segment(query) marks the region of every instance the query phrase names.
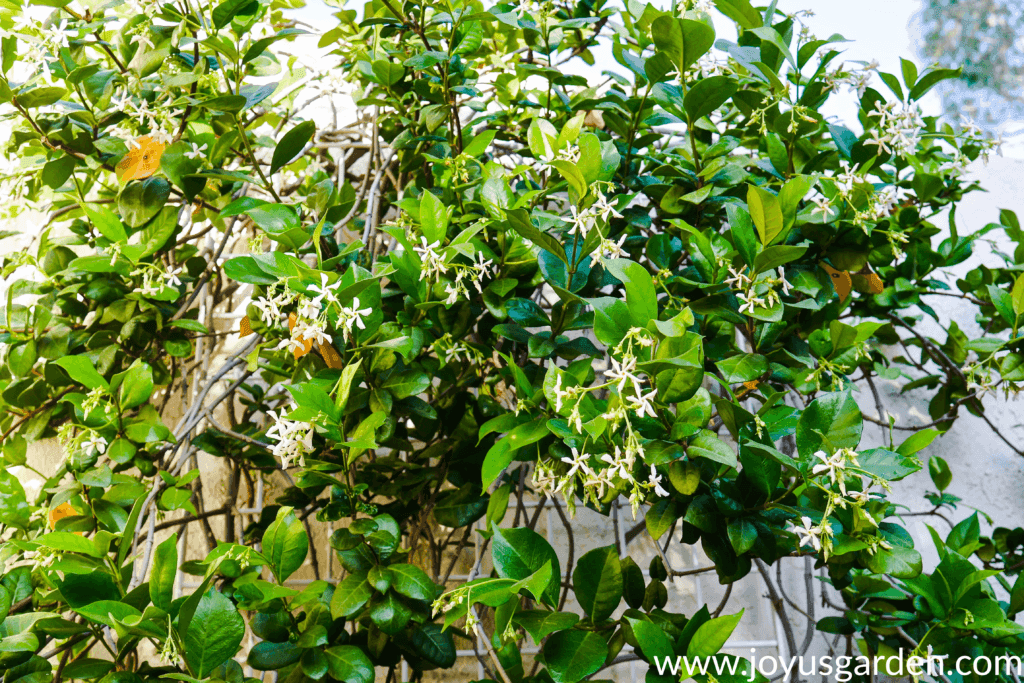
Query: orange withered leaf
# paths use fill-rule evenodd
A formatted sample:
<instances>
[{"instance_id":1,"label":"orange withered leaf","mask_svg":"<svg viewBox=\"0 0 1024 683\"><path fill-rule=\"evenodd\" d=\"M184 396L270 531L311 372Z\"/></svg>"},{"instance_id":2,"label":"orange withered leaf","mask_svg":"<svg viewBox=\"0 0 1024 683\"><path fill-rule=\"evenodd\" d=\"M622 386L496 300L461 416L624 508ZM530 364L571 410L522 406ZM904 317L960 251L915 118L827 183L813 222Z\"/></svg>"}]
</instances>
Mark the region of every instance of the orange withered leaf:
<instances>
[{"instance_id":1,"label":"orange withered leaf","mask_svg":"<svg viewBox=\"0 0 1024 683\"><path fill-rule=\"evenodd\" d=\"M67 517L74 516L78 514L72 506L68 502L64 502L49 512L49 525L51 529L55 529L56 523L60 520Z\"/></svg>"},{"instance_id":2,"label":"orange withered leaf","mask_svg":"<svg viewBox=\"0 0 1024 683\"><path fill-rule=\"evenodd\" d=\"M849 272L837 270L824 262L820 262L821 267L827 272L839 296L841 303L850 295L852 288L852 279Z\"/></svg>"},{"instance_id":3,"label":"orange withered leaf","mask_svg":"<svg viewBox=\"0 0 1024 683\"><path fill-rule=\"evenodd\" d=\"M296 360L309 353L313 347L313 340L308 340L300 339L300 342L304 345L304 350L293 349L293 354ZM297 315L293 312L289 313L288 322L289 330L292 335L293 340L294 338L294 332L297 322Z\"/></svg>"},{"instance_id":4,"label":"orange withered leaf","mask_svg":"<svg viewBox=\"0 0 1024 683\"><path fill-rule=\"evenodd\" d=\"M119 182L124 183L132 180L148 178L154 174L159 167L161 157L165 148L164 144L154 140L149 136L143 136L136 139L137 146L131 145L127 153L117 165L115 169Z\"/></svg>"}]
</instances>

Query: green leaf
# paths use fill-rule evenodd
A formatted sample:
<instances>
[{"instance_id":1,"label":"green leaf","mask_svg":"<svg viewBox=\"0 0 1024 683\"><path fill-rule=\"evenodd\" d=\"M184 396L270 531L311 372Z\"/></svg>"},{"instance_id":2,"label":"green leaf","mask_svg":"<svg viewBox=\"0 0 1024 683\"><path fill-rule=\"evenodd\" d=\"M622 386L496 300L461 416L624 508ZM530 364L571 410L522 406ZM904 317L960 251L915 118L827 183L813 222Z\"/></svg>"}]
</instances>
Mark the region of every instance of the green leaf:
<instances>
[{"instance_id":1,"label":"green leaf","mask_svg":"<svg viewBox=\"0 0 1024 683\"><path fill-rule=\"evenodd\" d=\"M155 176L142 180L134 180L129 182L118 196L118 209L125 224L132 228L140 228L156 216L165 205L170 195L171 187L169 182L164 178Z\"/></svg>"},{"instance_id":2,"label":"green leaf","mask_svg":"<svg viewBox=\"0 0 1024 683\"><path fill-rule=\"evenodd\" d=\"M265 232L271 236L280 235L292 230L301 229L301 222L298 212L293 206L281 204L265 204L249 208L244 212Z\"/></svg>"},{"instance_id":3,"label":"green leaf","mask_svg":"<svg viewBox=\"0 0 1024 683\"><path fill-rule=\"evenodd\" d=\"M730 229L734 245L743 261L749 266L753 266L757 256L757 243L752 220L748 211L736 204L728 204L726 207Z\"/></svg>"},{"instance_id":4,"label":"green leaf","mask_svg":"<svg viewBox=\"0 0 1024 683\"><path fill-rule=\"evenodd\" d=\"M912 455L922 450L932 443L941 433L937 430L928 428L914 433L905 440L897 447L896 451L901 455L907 456Z\"/></svg>"},{"instance_id":5,"label":"green leaf","mask_svg":"<svg viewBox=\"0 0 1024 683\"><path fill-rule=\"evenodd\" d=\"M717 365L722 374L724 380L729 384L734 384L746 382L756 379L767 373L769 368L767 358L759 354L741 354L719 361Z\"/></svg>"},{"instance_id":6,"label":"green leaf","mask_svg":"<svg viewBox=\"0 0 1024 683\"><path fill-rule=\"evenodd\" d=\"M58 87L38 87L30 90L19 93L15 99L20 106L26 109L30 109L54 104L64 97L67 92L64 88Z\"/></svg>"},{"instance_id":7,"label":"green leaf","mask_svg":"<svg viewBox=\"0 0 1024 683\"><path fill-rule=\"evenodd\" d=\"M371 602L369 615L372 622L384 633L388 635L395 635L408 624L412 615L412 611L393 591L381 596L375 596Z\"/></svg>"},{"instance_id":8,"label":"green leaf","mask_svg":"<svg viewBox=\"0 0 1024 683\"><path fill-rule=\"evenodd\" d=\"M139 610L134 607L123 602L112 600L98 600L85 605L74 608L74 611L90 621L113 628L117 625L117 621L123 621L128 618L141 616Z\"/></svg>"},{"instance_id":9,"label":"green leaf","mask_svg":"<svg viewBox=\"0 0 1024 683\"><path fill-rule=\"evenodd\" d=\"M37 543L62 552L75 552L98 558L103 557L106 553L100 550L93 541L74 533L61 531L56 531L45 534L37 539Z\"/></svg>"},{"instance_id":10,"label":"green leaf","mask_svg":"<svg viewBox=\"0 0 1024 683\"><path fill-rule=\"evenodd\" d=\"M198 678L206 678L218 667L236 654L245 634L245 623L234 604L226 596L215 589L210 589L200 600L184 638L184 656L191 670Z\"/></svg>"},{"instance_id":11,"label":"green leaf","mask_svg":"<svg viewBox=\"0 0 1024 683\"><path fill-rule=\"evenodd\" d=\"M796 438L798 453L805 462L809 462L816 451L824 449L832 451L844 448L856 448L860 441L863 428L862 416L855 400L846 392L837 392L824 395L814 400L803 412L798 422L796 430Z\"/></svg>"},{"instance_id":12,"label":"green leaf","mask_svg":"<svg viewBox=\"0 0 1024 683\"><path fill-rule=\"evenodd\" d=\"M513 623L524 628L538 645L542 642L544 638L552 633L572 628L579 620L578 615L568 612L553 612L545 610L528 610L517 612L513 618Z\"/></svg>"},{"instance_id":13,"label":"green leaf","mask_svg":"<svg viewBox=\"0 0 1024 683\"><path fill-rule=\"evenodd\" d=\"M448 211L444 204L430 191L424 191L420 201L420 215L421 229L429 244L439 242L443 245L447 238L447 229L449 221Z\"/></svg>"},{"instance_id":14,"label":"green leaf","mask_svg":"<svg viewBox=\"0 0 1024 683\"><path fill-rule=\"evenodd\" d=\"M380 84L385 86L390 87L398 83L404 75L405 71L403 64L396 62L391 62L385 59L372 61L371 67L372 73Z\"/></svg>"},{"instance_id":15,"label":"green leaf","mask_svg":"<svg viewBox=\"0 0 1024 683\"><path fill-rule=\"evenodd\" d=\"M798 259L807 251L807 247L801 246L774 245L766 248L754 259L753 270L757 274L781 266Z\"/></svg>"},{"instance_id":16,"label":"green leaf","mask_svg":"<svg viewBox=\"0 0 1024 683\"><path fill-rule=\"evenodd\" d=\"M482 486L486 489L502 472L512 461L516 451L539 441L550 434L545 416L541 416L529 422L517 426L500 439L488 450L482 466L481 475L483 482Z\"/></svg>"},{"instance_id":17,"label":"green leaf","mask_svg":"<svg viewBox=\"0 0 1024 683\"><path fill-rule=\"evenodd\" d=\"M608 654L608 646L604 639L596 633L577 630L567 630L554 633L548 637L543 649L543 656L548 672L555 683L576 683L588 677L600 669Z\"/></svg>"},{"instance_id":18,"label":"green leaf","mask_svg":"<svg viewBox=\"0 0 1024 683\"><path fill-rule=\"evenodd\" d=\"M636 639L640 644L644 657L653 664L655 658L669 658L675 656L675 649L672 641L661 626L648 620L626 617Z\"/></svg>"},{"instance_id":19,"label":"green leaf","mask_svg":"<svg viewBox=\"0 0 1024 683\"><path fill-rule=\"evenodd\" d=\"M815 182L812 176L797 175L787 181L778 195L778 201L784 217L784 232L779 235L785 235L793 225L801 202Z\"/></svg>"},{"instance_id":20,"label":"green leaf","mask_svg":"<svg viewBox=\"0 0 1024 683\"><path fill-rule=\"evenodd\" d=\"M738 468L738 459L733 450L716 435L708 430L703 430L693 439L687 447L687 452L692 456L705 458L734 468Z\"/></svg>"},{"instance_id":21,"label":"green leaf","mask_svg":"<svg viewBox=\"0 0 1024 683\"><path fill-rule=\"evenodd\" d=\"M460 528L471 524L484 515L488 505L488 498L480 495L478 486L474 483L466 483L458 489L453 489L442 493L438 498L433 511L434 517L438 523L451 528Z\"/></svg>"},{"instance_id":22,"label":"green leaf","mask_svg":"<svg viewBox=\"0 0 1024 683\"><path fill-rule=\"evenodd\" d=\"M648 532L653 540L657 541L669 530L678 518L676 503L672 498L662 498L649 508L645 516L645 524Z\"/></svg>"},{"instance_id":23,"label":"green leaf","mask_svg":"<svg viewBox=\"0 0 1024 683\"><path fill-rule=\"evenodd\" d=\"M930 478L936 486L939 492L944 491L950 484L952 479L952 475L945 460L938 456L934 456L929 459L928 465Z\"/></svg>"},{"instance_id":24,"label":"green leaf","mask_svg":"<svg viewBox=\"0 0 1024 683\"><path fill-rule=\"evenodd\" d=\"M753 522L747 518L736 518L729 521L727 528L727 533L734 552L738 555L742 555L752 548L757 539L757 530Z\"/></svg>"},{"instance_id":25,"label":"green leaf","mask_svg":"<svg viewBox=\"0 0 1024 683\"><path fill-rule=\"evenodd\" d=\"M410 638L414 651L427 660L437 666L443 668L450 668L456 661L456 652L452 635L450 630L442 631L440 624L430 623L425 623L413 632Z\"/></svg>"},{"instance_id":26,"label":"green leaf","mask_svg":"<svg viewBox=\"0 0 1024 683\"><path fill-rule=\"evenodd\" d=\"M374 669L373 665L365 653L355 645L343 645L327 648L324 652L327 658L329 670L331 677L344 683L372 683L374 679Z\"/></svg>"},{"instance_id":27,"label":"green leaf","mask_svg":"<svg viewBox=\"0 0 1024 683\"><path fill-rule=\"evenodd\" d=\"M432 601L437 597L440 587L432 581L423 570L413 564L394 564L389 567L392 574L392 589L407 597L428 602Z\"/></svg>"},{"instance_id":28,"label":"green leaf","mask_svg":"<svg viewBox=\"0 0 1024 683\"><path fill-rule=\"evenodd\" d=\"M87 356L81 355L76 356L65 356L53 362L66 370L71 379L82 384L90 389L94 389L98 388L107 389L109 385L105 379L97 372L93 363Z\"/></svg>"},{"instance_id":29,"label":"green leaf","mask_svg":"<svg viewBox=\"0 0 1024 683\"><path fill-rule=\"evenodd\" d=\"M1018 575L1013 585L1011 593L1008 614L1012 615L1017 613L1024 609L1024 573Z\"/></svg>"},{"instance_id":30,"label":"green leaf","mask_svg":"<svg viewBox=\"0 0 1024 683\"><path fill-rule=\"evenodd\" d=\"M249 15L254 14L258 7L256 0L226 0L216 6L212 12L212 17L214 25L217 29L221 29L228 25L235 16L240 15Z\"/></svg>"},{"instance_id":31,"label":"green leaf","mask_svg":"<svg viewBox=\"0 0 1024 683\"><path fill-rule=\"evenodd\" d=\"M291 38L297 35L308 34L308 31L295 28L287 28L279 31L275 34L253 42L244 54L242 60L243 64L253 60L261 56L268 47L279 40Z\"/></svg>"},{"instance_id":32,"label":"green leaf","mask_svg":"<svg viewBox=\"0 0 1024 683\"><path fill-rule=\"evenodd\" d=\"M269 560L278 581L283 582L303 564L308 552L309 540L302 522L295 515L290 507L281 507L278 511L275 521L268 526L262 538L263 553Z\"/></svg>"},{"instance_id":33,"label":"green leaf","mask_svg":"<svg viewBox=\"0 0 1024 683\"><path fill-rule=\"evenodd\" d=\"M865 566L871 571L878 574L887 574L894 578L903 579L916 577L921 573L922 565L921 555L913 549L899 546L895 546L889 550L879 549L873 554L862 551L859 555Z\"/></svg>"},{"instance_id":34,"label":"green leaf","mask_svg":"<svg viewBox=\"0 0 1024 683\"><path fill-rule=\"evenodd\" d=\"M12 347L8 354L7 364L13 376L18 377L26 377L31 371L39 357L37 343L35 339L30 339L25 342Z\"/></svg>"},{"instance_id":35,"label":"green leaf","mask_svg":"<svg viewBox=\"0 0 1024 683\"><path fill-rule=\"evenodd\" d=\"M623 586L620 560L614 545L591 550L580 558L573 573L573 583L577 600L595 624L611 616L621 601Z\"/></svg>"},{"instance_id":36,"label":"green leaf","mask_svg":"<svg viewBox=\"0 0 1024 683\"><path fill-rule=\"evenodd\" d=\"M956 69L933 69L928 71L921 77L910 91L909 96L911 100L919 100L932 88L943 80L959 78L962 73L962 68Z\"/></svg>"},{"instance_id":37,"label":"green leaf","mask_svg":"<svg viewBox=\"0 0 1024 683\"><path fill-rule=\"evenodd\" d=\"M251 649L247 658L247 664L257 671L276 671L296 662L300 659L304 650L289 642L264 642L258 643Z\"/></svg>"},{"instance_id":38,"label":"green leaf","mask_svg":"<svg viewBox=\"0 0 1024 683\"><path fill-rule=\"evenodd\" d=\"M535 245L551 253L568 266L568 259L562 246L555 238L533 225L529 212L523 209L506 210L509 225L519 234L530 241Z\"/></svg>"},{"instance_id":39,"label":"green leaf","mask_svg":"<svg viewBox=\"0 0 1024 683\"><path fill-rule=\"evenodd\" d=\"M431 379L425 372L417 370L409 370L389 376L384 382L382 386L390 391L396 399L400 399L421 394L427 390L431 385Z\"/></svg>"},{"instance_id":40,"label":"green leaf","mask_svg":"<svg viewBox=\"0 0 1024 683\"><path fill-rule=\"evenodd\" d=\"M550 158L556 150L556 143L558 136L557 131L551 123L545 119L537 117L532 120L527 132L527 140L530 150L534 157L538 159L545 158Z\"/></svg>"},{"instance_id":41,"label":"green leaf","mask_svg":"<svg viewBox=\"0 0 1024 683\"><path fill-rule=\"evenodd\" d=\"M118 218L113 211L101 205L97 205L93 208L87 204L80 204L85 215L89 217L89 221L103 237L113 242L122 243L128 241L128 234Z\"/></svg>"},{"instance_id":42,"label":"green leaf","mask_svg":"<svg viewBox=\"0 0 1024 683\"><path fill-rule=\"evenodd\" d=\"M1020 274L1015 281L1014 285L1011 292L1012 309L1017 316L1020 316L1024 311L1024 274Z\"/></svg>"},{"instance_id":43,"label":"green leaf","mask_svg":"<svg viewBox=\"0 0 1024 683\"><path fill-rule=\"evenodd\" d=\"M763 23L761 16L750 4L748 0L714 0L715 7L723 14L734 21L740 27L744 29L751 29L761 27Z\"/></svg>"},{"instance_id":44,"label":"green leaf","mask_svg":"<svg viewBox=\"0 0 1024 683\"><path fill-rule=\"evenodd\" d=\"M148 401L154 390L153 375L151 367L140 360L136 360L130 366L121 382L119 389L119 403L122 410L136 407Z\"/></svg>"},{"instance_id":45,"label":"green leaf","mask_svg":"<svg viewBox=\"0 0 1024 683\"><path fill-rule=\"evenodd\" d=\"M667 14L655 19L651 25L651 36L658 50L668 56L679 74L684 74L687 68L710 50L714 43L715 37L714 28L706 23L689 19L679 19Z\"/></svg>"},{"instance_id":46,"label":"green leaf","mask_svg":"<svg viewBox=\"0 0 1024 683\"><path fill-rule=\"evenodd\" d=\"M272 175L293 161L301 155L305 146L313 137L315 133L315 125L313 121L303 121L292 128L282 137L275 148L272 159L270 174Z\"/></svg>"},{"instance_id":47,"label":"green leaf","mask_svg":"<svg viewBox=\"0 0 1024 683\"><path fill-rule=\"evenodd\" d=\"M473 158L478 157L484 154L496 136L497 130L490 129L482 132L474 137L463 149L463 153Z\"/></svg>"},{"instance_id":48,"label":"green leaf","mask_svg":"<svg viewBox=\"0 0 1024 683\"><path fill-rule=\"evenodd\" d=\"M71 176L75 167L75 157L66 154L46 162L43 167L40 177L43 183L52 189L59 189Z\"/></svg>"},{"instance_id":49,"label":"green leaf","mask_svg":"<svg viewBox=\"0 0 1024 683\"><path fill-rule=\"evenodd\" d=\"M350 617L359 611L371 597L373 590L368 580L368 574L366 570L352 573L337 585L330 604L332 618Z\"/></svg>"},{"instance_id":50,"label":"green leaf","mask_svg":"<svg viewBox=\"0 0 1024 683\"><path fill-rule=\"evenodd\" d=\"M712 76L698 81L687 93L684 98L684 108L689 119L693 123L717 109L737 92L737 82L729 76Z\"/></svg>"},{"instance_id":51,"label":"green leaf","mask_svg":"<svg viewBox=\"0 0 1024 683\"><path fill-rule=\"evenodd\" d=\"M24 489L20 481L6 469L0 470L0 519L3 519L5 524L24 529L29 525L31 512Z\"/></svg>"},{"instance_id":52,"label":"green leaf","mask_svg":"<svg viewBox=\"0 0 1024 683\"><path fill-rule=\"evenodd\" d=\"M551 606L557 605L560 585L560 564L556 553L544 538L529 528L523 527L511 529L503 529L493 526L492 556L494 565L499 577L520 580L528 578L548 564L552 562L552 578L543 594L544 601Z\"/></svg>"},{"instance_id":53,"label":"green leaf","mask_svg":"<svg viewBox=\"0 0 1024 683\"><path fill-rule=\"evenodd\" d=\"M178 539L176 535L171 535L157 546L154 550L149 586L150 599L155 606L165 611L169 611L173 596L173 587L178 568L177 543Z\"/></svg>"},{"instance_id":54,"label":"green leaf","mask_svg":"<svg viewBox=\"0 0 1024 683\"><path fill-rule=\"evenodd\" d=\"M687 647L686 656L689 659L709 657L718 653L725 644L735 629L743 615L743 609L738 614L714 618L701 625L693 635Z\"/></svg>"},{"instance_id":55,"label":"green leaf","mask_svg":"<svg viewBox=\"0 0 1024 683\"><path fill-rule=\"evenodd\" d=\"M603 259L602 261L610 273L624 284L626 292L626 301L635 327L646 327L648 322L658 318L658 310L657 293L652 276L645 267L635 262L625 259Z\"/></svg>"},{"instance_id":56,"label":"green leaf","mask_svg":"<svg viewBox=\"0 0 1024 683\"><path fill-rule=\"evenodd\" d=\"M769 191L753 185L748 186L747 200L750 214L763 245L767 246L781 233L784 227L784 221L782 211L777 197Z\"/></svg>"}]
</instances>

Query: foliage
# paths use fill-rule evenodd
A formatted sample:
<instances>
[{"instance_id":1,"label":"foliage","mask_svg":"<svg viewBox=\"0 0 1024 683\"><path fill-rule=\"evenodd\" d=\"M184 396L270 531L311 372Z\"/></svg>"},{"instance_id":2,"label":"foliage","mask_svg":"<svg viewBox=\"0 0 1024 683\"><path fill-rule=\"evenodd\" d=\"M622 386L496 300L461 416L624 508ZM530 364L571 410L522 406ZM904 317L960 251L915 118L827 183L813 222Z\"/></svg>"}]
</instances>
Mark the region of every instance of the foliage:
<instances>
[{"instance_id":1,"label":"foliage","mask_svg":"<svg viewBox=\"0 0 1024 683\"><path fill-rule=\"evenodd\" d=\"M907 646L956 656L1021 652L1020 529L982 537L976 516L936 539L943 561L927 574L888 491L924 466L922 453L964 410L983 415L985 391L1016 392L1024 378L1019 329L1024 308L1023 233L1012 212L974 234L961 234L952 209L974 186L964 179L966 164L992 151L993 142L919 114L915 101L955 71L904 69L897 75L835 68L841 36L814 40L793 16L738 0L699 1L665 11L652 5L378 2L339 11L319 40L335 67L307 73L286 47L306 30L285 16L285 1L57 3L41 22L13 3L3 7L1 99L13 122L6 186L13 212L30 206L51 212L30 249L5 254L0 419L5 465L30 470L29 446L56 437L65 457L37 490L10 472L1 473L0 656L6 680L243 680L236 658L295 683L309 679L365 683L406 663L414 676L454 666L457 648L484 642L488 675L500 681L578 682L630 657L717 657L743 615L704 605L694 615L668 612L666 581L681 574L658 555L645 573L618 546L594 549L564 564L520 504L527 495L554 502L569 534L580 506L606 515L622 499L658 546L701 543L721 584L734 582L792 557L812 558L843 603L816 627L881 656ZM892 425L875 389L878 378L929 392L930 426ZM317 125L305 105L326 100L350 83L364 123ZM459 553L478 533L495 570L450 582ZM982 336L941 321L929 302L950 295L971 306ZM827 121L819 110L845 83L860 101L859 122ZM978 241L999 233L1016 245L1001 268L971 262ZM932 458L934 515L956 507L945 462ZM236 509L258 481L277 488L276 502L251 520ZM180 554L172 527L201 527L209 546L199 559ZM210 505L215 484L198 470L199 452L224 464L225 506ZM327 552L346 570L341 581L288 581L314 571ZM862 448L865 421L881 426L883 445ZM527 639L542 647L532 670L519 651ZM605 81L576 75L601 59ZM737 42L717 38L726 21L736 25ZM237 331L216 315L244 313ZM177 591L179 571L199 586ZM247 628L259 642L240 652ZM928 337L927 317L946 339Z\"/></svg>"},{"instance_id":2,"label":"foliage","mask_svg":"<svg viewBox=\"0 0 1024 683\"><path fill-rule=\"evenodd\" d=\"M940 84L939 89L946 111L952 116L960 116L966 125L973 125L969 120L976 119L982 128L996 132L1009 120L1020 117L1020 100L1021 50L1016 38L1024 21L1024 14L1018 5L1000 0L975 0L971 2L952 2L948 0L925 0L923 9L916 18L923 39L921 49L923 59L952 68L962 68L962 73L956 81Z\"/></svg>"}]
</instances>

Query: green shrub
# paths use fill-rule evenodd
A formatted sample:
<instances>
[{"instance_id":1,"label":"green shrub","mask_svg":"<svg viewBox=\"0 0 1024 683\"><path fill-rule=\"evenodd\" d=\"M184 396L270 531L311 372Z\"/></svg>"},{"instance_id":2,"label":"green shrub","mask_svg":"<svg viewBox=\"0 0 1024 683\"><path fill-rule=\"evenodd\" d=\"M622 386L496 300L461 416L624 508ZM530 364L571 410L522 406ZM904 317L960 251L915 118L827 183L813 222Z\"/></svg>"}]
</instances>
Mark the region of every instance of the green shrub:
<instances>
[{"instance_id":1,"label":"green shrub","mask_svg":"<svg viewBox=\"0 0 1024 683\"><path fill-rule=\"evenodd\" d=\"M28 18L37 8L4 5L0 99L13 124L4 183L8 217L27 209L49 212L29 248L0 256L9 285L1 316L0 427L5 465L30 468L28 445L56 437L65 457L37 491L11 472L0 473L0 636L4 681L243 679L236 656L291 683L327 677L351 683L454 666L457 650L483 637L482 663L497 680L577 682L629 657L716 656L740 620L708 604L692 615L666 612L667 582L681 574L658 556L645 576L621 546L595 549L564 565L521 506L524 495L555 503L570 535L579 507L607 514L623 500L654 541L702 545L722 585L761 572L795 655L800 647L767 567L791 557L813 558L843 605L816 626L875 656L909 650L976 657L1021 652L1020 529L982 537L977 514L936 540L942 561L929 575L888 493L890 484L923 469L923 451L965 411L983 415L983 392L1016 392L1024 378L1019 331L1024 285L1017 273L1024 236L1012 212L973 234L958 230L953 208L975 186L964 175L967 164L994 151L994 142L920 114L916 101L955 70L919 70L906 60L899 75L839 65L841 35L818 41L792 16L740 0L697 0L664 12L649 4L376 2L335 12L319 41L330 67L306 72L288 51L309 27L287 18L296 1L228 0L209 6L189 2L55 2L42 22ZM929 390L930 426L888 423L874 380ZM360 118L348 126L316 126L306 105L349 86ZM463 583L449 581L457 554L479 536L496 570ZM316 567L329 552L345 567L343 581L284 585L308 561ZM937 296L957 297L985 332L976 337L935 315ZM274 503L243 526L236 497L261 482L277 489ZM976 243L1001 233L1015 246L998 268L971 261ZM956 507L945 462L931 458L934 515ZM826 120L821 107L844 87L860 103L857 123ZM201 528L208 552L186 562L166 528ZM224 463L225 506L211 503L217 483L196 468L200 451ZM861 449L865 421L879 423L885 446ZM522 662L522 646L541 644L538 667ZM199 587L175 592L178 571L198 577ZM246 316L237 328L217 316L236 310ZM926 335L924 318L944 330L945 341ZM716 36L731 21L737 43ZM247 627L260 642L240 651ZM315 546L331 522L330 548Z\"/></svg>"}]
</instances>

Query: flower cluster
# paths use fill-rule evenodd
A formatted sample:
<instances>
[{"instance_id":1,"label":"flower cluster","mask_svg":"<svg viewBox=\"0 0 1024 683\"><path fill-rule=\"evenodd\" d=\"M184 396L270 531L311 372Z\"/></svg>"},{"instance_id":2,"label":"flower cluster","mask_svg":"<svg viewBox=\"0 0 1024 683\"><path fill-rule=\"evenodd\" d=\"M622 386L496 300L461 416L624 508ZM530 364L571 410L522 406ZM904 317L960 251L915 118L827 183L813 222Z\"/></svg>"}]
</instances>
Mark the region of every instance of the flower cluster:
<instances>
[{"instance_id":1,"label":"flower cluster","mask_svg":"<svg viewBox=\"0 0 1024 683\"><path fill-rule=\"evenodd\" d=\"M313 427L308 423L289 420L272 410L267 412L273 423L266 431L266 435L276 442L271 449L274 456L280 459L284 469L290 467L293 460L297 460L300 466L304 466L304 456L312 451Z\"/></svg>"},{"instance_id":2,"label":"flower cluster","mask_svg":"<svg viewBox=\"0 0 1024 683\"><path fill-rule=\"evenodd\" d=\"M602 189L603 183L598 182L591 186L589 194L594 197L593 203L585 209L579 209L574 205L570 207L572 218L564 220L572 226L569 231L569 235L576 235L582 238L586 238L590 231L600 223L605 224L611 217L622 218L621 214L605 195Z\"/></svg>"},{"instance_id":3,"label":"flower cluster","mask_svg":"<svg viewBox=\"0 0 1024 683\"><path fill-rule=\"evenodd\" d=\"M879 101L869 116L879 119L878 125L870 131L871 139L865 142L866 145L875 145L879 152L905 157L914 154L921 139L921 130L924 125L917 104L912 102L900 105L894 102L886 103Z\"/></svg>"},{"instance_id":4,"label":"flower cluster","mask_svg":"<svg viewBox=\"0 0 1024 683\"><path fill-rule=\"evenodd\" d=\"M445 301L445 305L452 305L462 298L469 298L469 292L466 286L467 279L477 292L482 294L483 290L484 278L496 276L498 271L492 260L488 259L482 252L477 251L475 263L467 264L452 263L450 267L454 270L455 276L454 281L445 283L445 291L448 295Z\"/></svg>"},{"instance_id":5,"label":"flower cluster","mask_svg":"<svg viewBox=\"0 0 1024 683\"><path fill-rule=\"evenodd\" d=\"M143 263L130 274L132 278L141 276L141 282L134 287L133 291L147 298L166 297L177 298L178 292L166 292L167 288L176 288L182 285L181 275L184 269L180 267L172 267L165 271L155 264Z\"/></svg>"},{"instance_id":6,"label":"flower cluster","mask_svg":"<svg viewBox=\"0 0 1024 683\"><path fill-rule=\"evenodd\" d=\"M738 270L730 266L728 270L730 277L725 279L724 283L735 289L740 289L736 296L742 303L738 309L740 314L753 315L759 309L769 309L781 303L781 296L790 294L792 286L785 277L785 269L781 266L777 268L777 276L767 273L758 274L756 279L750 277L746 272L746 266L742 267Z\"/></svg>"},{"instance_id":7,"label":"flower cluster","mask_svg":"<svg viewBox=\"0 0 1024 683\"><path fill-rule=\"evenodd\" d=\"M632 424L633 417L656 419L659 413L653 404L658 394L655 388L645 389L646 379L640 376L638 368L638 351L653 349L655 342L648 331L633 327L613 351L602 384L590 387L567 384L564 373L557 370L548 397L555 413L567 415L567 423L574 433L583 437L582 445L568 444L569 454L559 458L565 470L555 461L541 460L537 465L533 477L536 488L547 495L562 494L571 513L575 510L575 497L598 504L609 491L629 491L629 499L634 515L650 491L659 496L668 496L668 491L661 485L662 477L652 465L648 473L638 475L637 466L645 457L643 442ZM581 407L586 396L601 391L610 391L607 410L591 422L584 423ZM590 440L590 427L600 422L609 440L610 451L601 447L598 439ZM585 447L592 442L592 452Z\"/></svg>"},{"instance_id":8,"label":"flower cluster","mask_svg":"<svg viewBox=\"0 0 1024 683\"><path fill-rule=\"evenodd\" d=\"M838 91L841 85L845 85L851 90L856 92L858 98L863 97L871 81L872 73L877 71L879 65L876 60L869 63L862 63L860 67L855 67L850 70L845 69L845 63L840 65L826 76L826 82L833 91Z\"/></svg>"}]
</instances>

